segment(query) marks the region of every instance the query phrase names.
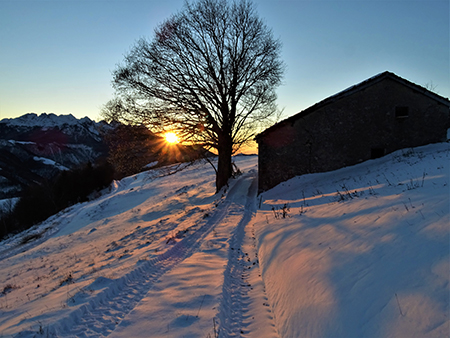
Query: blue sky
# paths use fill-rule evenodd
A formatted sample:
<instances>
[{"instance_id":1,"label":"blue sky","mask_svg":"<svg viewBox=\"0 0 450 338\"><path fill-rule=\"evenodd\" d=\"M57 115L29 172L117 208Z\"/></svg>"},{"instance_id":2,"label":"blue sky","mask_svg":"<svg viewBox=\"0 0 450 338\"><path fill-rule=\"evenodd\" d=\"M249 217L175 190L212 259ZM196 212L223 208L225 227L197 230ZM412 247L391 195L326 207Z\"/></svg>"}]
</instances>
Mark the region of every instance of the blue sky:
<instances>
[{"instance_id":1,"label":"blue sky","mask_svg":"<svg viewBox=\"0 0 450 338\"><path fill-rule=\"evenodd\" d=\"M449 1L427 0L291 0L255 0L259 14L283 44L282 57L287 66L283 84L278 90L278 104L287 118L321 100L381 72L388 70L419 85L433 84L437 93L445 97L450 97L449 32ZM165 19L182 8L184 0L148 0L144 1L122 0L53 0L46 1L0 0L0 119L20 116L28 112L64 114L70 113L79 118L86 116L97 120L102 105L112 98L111 73L137 39L145 36L152 37L154 28Z\"/></svg>"}]
</instances>

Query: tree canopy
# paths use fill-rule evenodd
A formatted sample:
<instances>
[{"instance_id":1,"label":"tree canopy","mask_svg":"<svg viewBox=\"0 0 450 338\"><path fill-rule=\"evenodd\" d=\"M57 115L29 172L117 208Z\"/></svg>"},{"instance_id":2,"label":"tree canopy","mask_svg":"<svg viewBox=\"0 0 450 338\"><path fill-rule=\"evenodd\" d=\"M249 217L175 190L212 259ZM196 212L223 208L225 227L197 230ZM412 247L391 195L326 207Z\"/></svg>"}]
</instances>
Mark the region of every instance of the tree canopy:
<instances>
[{"instance_id":1,"label":"tree canopy","mask_svg":"<svg viewBox=\"0 0 450 338\"><path fill-rule=\"evenodd\" d=\"M157 27L152 39L141 38L125 57L125 61L114 72L113 86L127 108L123 110L122 118L141 122L154 129L175 131L184 142L199 144L208 149L215 149L219 156L216 172L216 186L218 190L225 185L233 173L231 156L240 146L253 139L257 125L266 121L277 114L275 89L280 85L285 65L280 59L281 42L273 37L273 33L258 16L253 2L246 0L229 1L223 0L199 0L195 2L186 2L182 10L169 18Z\"/></svg>"}]
</instances>

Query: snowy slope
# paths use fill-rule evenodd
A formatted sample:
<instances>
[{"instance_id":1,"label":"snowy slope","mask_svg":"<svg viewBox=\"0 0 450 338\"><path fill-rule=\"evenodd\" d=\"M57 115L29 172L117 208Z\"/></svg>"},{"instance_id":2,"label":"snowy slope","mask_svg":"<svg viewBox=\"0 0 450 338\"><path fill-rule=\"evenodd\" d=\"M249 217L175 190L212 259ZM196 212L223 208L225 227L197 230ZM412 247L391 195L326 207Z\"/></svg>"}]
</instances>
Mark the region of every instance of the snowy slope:
<instances>
[{"instance_id":1,"label":"snowy slope","mask_svg":"<svg viewBox=\"0 0 450 338\"><path fill-rule=\"evenodd\" d=\"M263 203L256 219L263 276L273 306L279 332L282 337L448 337L450 332L449 321L449 144L441 144L400 151L380 159L328 173L297 177L276 187L263 195ZM286 204L290 209L284 220L282 209Z\"/></svg>"},{"instance_id":2,"label":"snowy slope","mask_svg":"<svg viewBox=\"0 0 450 338\"><path fill-rule=\"evenodd\" d=\"M244 174L232 180L227 190L214 195L214 170L207 164L196 164L176 173L175 167L145 172L116 182L96 200L73 206L27 232L0 242L0 335L6 337L343 337L441 337L448 333L449 217L448 202L449 144L438 144L392 154L387 157L329 173L302 176L288 181L261 195L256 197L257 156L239 156L234 159Z\"/></svg>"}]
</instances>

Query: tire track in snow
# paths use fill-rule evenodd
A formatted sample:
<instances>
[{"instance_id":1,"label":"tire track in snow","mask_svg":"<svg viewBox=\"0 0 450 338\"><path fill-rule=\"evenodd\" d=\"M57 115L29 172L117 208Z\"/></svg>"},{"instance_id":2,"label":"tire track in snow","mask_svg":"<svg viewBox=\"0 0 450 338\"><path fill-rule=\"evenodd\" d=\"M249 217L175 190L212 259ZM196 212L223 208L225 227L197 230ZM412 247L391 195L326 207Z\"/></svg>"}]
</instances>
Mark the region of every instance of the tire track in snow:
<instances>
[{"instance_id":1,"label":"tire track in snow","mask_svg":"<svg viewBox=\"0 0 450 338\"><path fill-rule=\"evenodd\" d=\"M127 313L131 311L162 276L198 250L204 239L216 225L221 223L230 211L234 197L239 191L239 187L243 181L255 173L243 175L236 180L223 201L218 206L211 216L201 222L197 230L176 244L170 249L159 256L143 263L137 268L121 277L106 284L104 289L90 299L88 303L81 306L56 322L44 328L43 334L52 337L103 337L109 335L117 326ZM21 333L16 337L38 337L42 335L35 332L27 331Z\"/></svg>"},{"instance_id":2,"label":"tire track in snow","mask_svg":"<svg viewBox=\"0 0 450 338\"><path fill-rule=\"evenodd\" d=\"M261 311L264 315L264 321L269 333L265 332L266 336L277 337L276 327L271 309L268 303L268 299L265 293L265 287L261 277L258 256L256 250L256 239L254 235L254 229L252 229L251 238L249 238L250 234L246 233L246 228L255 214L257 209L256 203L257 189L256 170L253 174L251 185L248 190L245 206L243 213L243 217L234 230L230 242L228 263L224 272L224 280L222 294L222 298L219 309L219 325L218 336L222 338L229 337L245 337L249 333L249 326L255 318L256 314L252 308L256 304L251 304L257 300L253 299L251 293L255 287L248 282L251 274L253 283L255 276L259 283L258 292L266 302L261 302L261 307L266 307ZM252 254L248 251L253 251L253 259L251 258Z\"/></svg>"}]
</instances>

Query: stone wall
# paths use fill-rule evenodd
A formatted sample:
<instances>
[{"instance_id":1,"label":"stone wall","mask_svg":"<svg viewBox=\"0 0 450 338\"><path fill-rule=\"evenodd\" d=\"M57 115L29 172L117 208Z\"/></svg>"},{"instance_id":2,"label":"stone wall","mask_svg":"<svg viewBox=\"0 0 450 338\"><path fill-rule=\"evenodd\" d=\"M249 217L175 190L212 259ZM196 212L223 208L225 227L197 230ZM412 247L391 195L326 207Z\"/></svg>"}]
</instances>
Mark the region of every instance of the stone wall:
<instances>
[{"instance_id":1,"label":"stone wall","mask_svg":"<svg viewBox=\"0 0 450 338\"><path fill-rule=\"evenodd\" d=\"M449 122L449 106L431 98L418 90L387 77L370 85L326 100L325 104L314 106L259 135L258 139L259 151L259 192L264 191L295 176L307 173L321 172L333 170L387 154L399 149L445 141Z\"/></svg>"}]
</instances>

